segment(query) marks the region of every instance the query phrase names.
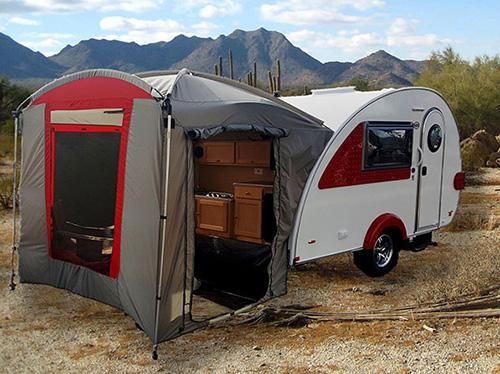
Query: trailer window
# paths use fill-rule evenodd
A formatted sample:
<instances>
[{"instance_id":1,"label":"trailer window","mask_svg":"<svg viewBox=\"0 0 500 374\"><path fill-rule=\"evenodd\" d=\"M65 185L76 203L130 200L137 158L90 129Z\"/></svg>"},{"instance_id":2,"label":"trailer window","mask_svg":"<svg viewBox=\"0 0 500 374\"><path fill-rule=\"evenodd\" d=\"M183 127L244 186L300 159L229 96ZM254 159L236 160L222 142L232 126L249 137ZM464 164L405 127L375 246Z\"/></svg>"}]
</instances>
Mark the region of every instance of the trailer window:
<instances>
[{"instance_id":1,"label":"trailer window","mask_svg":"<svg viewBox=\"0 0 500 374\"><path fill-rule=\"evenodd\" d=\"M392 125L368 124L365 132L364 153L364 169L397 168L410 167L412 160L412 152L413 130L412 125Z\"/></svg>"}]
</instances>

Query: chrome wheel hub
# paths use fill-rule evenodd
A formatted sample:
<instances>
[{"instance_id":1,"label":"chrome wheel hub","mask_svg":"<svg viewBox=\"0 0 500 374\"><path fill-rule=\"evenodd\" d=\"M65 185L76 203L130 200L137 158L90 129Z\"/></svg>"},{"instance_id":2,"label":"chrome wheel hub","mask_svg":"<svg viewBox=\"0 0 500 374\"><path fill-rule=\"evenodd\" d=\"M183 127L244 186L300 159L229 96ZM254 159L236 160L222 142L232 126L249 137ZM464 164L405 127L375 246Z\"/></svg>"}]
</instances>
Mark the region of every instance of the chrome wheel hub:
<instances>
[{"instance_id":1,"label":"chrome wheel hub","mask_svg":"<svg viewBox=\"0 0 500 374\"><path fill-rule=\"evenodd\" d=\"M387 266L391 260L393 256L394 250L394 246L392 238L386 234L382 234L377 240L373 252L375 262L377 266L381 268Z\"/></svg>"}]
</instances>

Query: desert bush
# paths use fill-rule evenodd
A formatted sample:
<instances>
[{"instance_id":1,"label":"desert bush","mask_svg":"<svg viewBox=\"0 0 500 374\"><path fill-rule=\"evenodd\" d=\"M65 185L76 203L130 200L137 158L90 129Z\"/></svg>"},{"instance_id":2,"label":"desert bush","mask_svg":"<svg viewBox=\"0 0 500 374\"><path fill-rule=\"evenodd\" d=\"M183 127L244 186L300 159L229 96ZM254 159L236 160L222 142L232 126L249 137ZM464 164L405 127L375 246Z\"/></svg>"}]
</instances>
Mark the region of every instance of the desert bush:
<instances>
[{"instance_id":1,"label":"desert bush","mask_svg":"<svg viewBox=\"0 0 500 374\"><path fill-rule=\"evenodd\" d=\"M12 158L13 154L14 142L13 137L14 136L1 133L0 134L0 159L11 158Z\"/></svg>"},{"instance_id":2,"label":"desert bush","mask_svg":"<svg viewBox=\"0 0 500 374\"><path fill-rule=\"evenodd\" d=\"M13 206L13 188L12 179L7 177L1 177L0 180L0 207L3 209L11 209ZM16 198L16 205L18 202L17 195Z\"/></svg>"},{"instance_id":3,"label":"desert bush","mask_svg":"<svg viewBox=\"0 0 500 374\"><path fill-rule=\"evenodd\" d=\"M486 56L476 57L472 63L463 59L450 47L442 51L433 53L420 77L414 83L415 85L429 87L437 90L446 98L458 122L461 137L466 138L478 130L484 129L495 135L500 134L500 59L498 55L491 57Z\"/></svg>"}]
</instances>

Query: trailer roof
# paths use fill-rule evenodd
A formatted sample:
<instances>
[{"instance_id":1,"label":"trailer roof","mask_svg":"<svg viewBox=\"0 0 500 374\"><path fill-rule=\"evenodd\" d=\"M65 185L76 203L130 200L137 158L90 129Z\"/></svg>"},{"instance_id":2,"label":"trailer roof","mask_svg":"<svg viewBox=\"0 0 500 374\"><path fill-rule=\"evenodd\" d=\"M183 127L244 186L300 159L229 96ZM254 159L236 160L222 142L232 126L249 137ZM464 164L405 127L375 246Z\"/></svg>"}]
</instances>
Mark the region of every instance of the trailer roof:
<instances>
[{"instance_id":1,"label":"trailer roof","mask_svg":"<svg viewBox=\"0 0 500 374\"><path fill-rule=\"evenodd\" d=\"M312 90L312 95L283 97L282 100L322 120L326 126L335 131L354 113L376 98L394 90L395 89L385 89L378 91L368 91L366 92L356 91L354 86L344 87Z\"/></svg>"}]
</instances>

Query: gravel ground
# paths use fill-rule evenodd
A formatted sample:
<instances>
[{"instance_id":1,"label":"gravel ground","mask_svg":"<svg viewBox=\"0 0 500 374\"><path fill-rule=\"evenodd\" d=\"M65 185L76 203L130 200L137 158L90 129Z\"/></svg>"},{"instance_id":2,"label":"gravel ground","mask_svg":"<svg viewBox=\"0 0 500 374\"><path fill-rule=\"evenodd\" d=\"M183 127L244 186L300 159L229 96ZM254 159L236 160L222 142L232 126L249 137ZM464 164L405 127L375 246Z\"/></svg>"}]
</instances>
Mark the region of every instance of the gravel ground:
<instances>
[{"instance_id":1,"label":"gravel ground","mask_svg":"<svg viewBox=\"0 0 500 374\"><path fill-rule=\"evenodd\" d=\"M9 217L4 211L0 216L0 363L2 372L141 372L201 372L228 373L245 372L294 373L298 372L415 373L500 373L500 326L498 319L471 319L428 321L390 321L363 323L346 322L340 323L328 322L311 324L300 328L282 328L266 326L231 326L229 321L216 327L200 330L160 345L158 362L150 359L151 342L143 333L136 329L133 321L116 309L62 290L40 285L19 285L14 293L7 289L8 280L10 227ZM498 218L500 206L500 171L485 171L488 186L471 186L462 194L462 203L457 221L463 222L442 231L435 237L440 245L419 253L402 252L397 269L382 279L369 279L355 268L349 255L341 255L299 268L289 273L289 294L267 303L277 305L297 303L321 305L321 310L342 311L365 310L387 306L400 306L458 296L500 283L500 263L497 255L500 247L500 228L474 217L486 215L486 222ZM422 328L424 324L435 328L437 332L430 332Z\"/></svg>"}]
</instances>

